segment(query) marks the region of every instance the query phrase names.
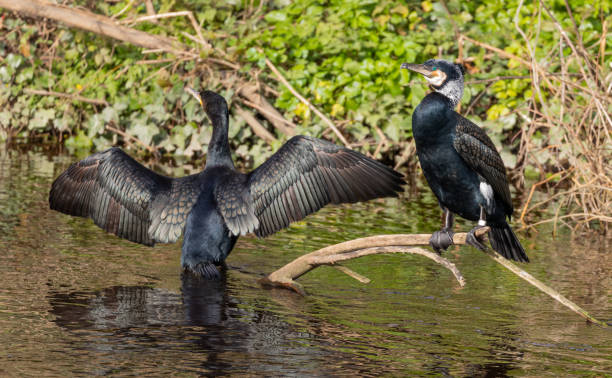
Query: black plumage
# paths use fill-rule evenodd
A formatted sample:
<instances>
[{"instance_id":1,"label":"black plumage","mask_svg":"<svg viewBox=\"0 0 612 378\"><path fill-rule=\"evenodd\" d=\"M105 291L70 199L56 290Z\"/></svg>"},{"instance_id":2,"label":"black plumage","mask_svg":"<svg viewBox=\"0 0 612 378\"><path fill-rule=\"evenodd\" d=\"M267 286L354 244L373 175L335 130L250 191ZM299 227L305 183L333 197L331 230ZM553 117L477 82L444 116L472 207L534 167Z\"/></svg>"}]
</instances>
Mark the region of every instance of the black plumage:
<instances>
[{"instance_id":1,"label":"black plumage","mask_svg":"<svg viewBox=\"0 0 612 378\"><path fill-rule=\"evenodd\" d=\"M486 248L474 235L475 230L486 225L490 227L489 237L492 247L506 258L524 262L529 261L522 246L506 220L512 216L513 208L504 164L492 141L480 127L458 114L454 109L460 100L463 92L463 67L443 60L429 60L423 64L402 64L402 67L421 74L427 79L433 91L424 98L414 111L412 119L412 128L420 164L430 187L436 196L445 213L445 221L442 230L434 233L430 241L431 246L438 252L447 248L452 244L452 236L453 212L469 220L478 221L478 225L468 233L468 243L482 249Z\"/></svg>"},{"instance_id":2,"label":"black plumage","mask_svg":"<svg viewBox=\"0 0 612 378\"><path fill-rule=\"evenodd\" d=\"M184 231L181 261L185 269L207 277L215 277L218 271L214 264L222 264L240 235L252 232L261 237L270 235L316 211L327 204L349 203L390 196L397 196L403 184L402 175L380 163L359 153L320 139L304 136L294 136L260 167L246 174L237 171L232 162L228 140L228 108L224 98L211 91L197 92L189 90L202 104L213 125L213 134L210 142L205 169L201 173L180 178L172 178L160 175L144 167L117 147L93 155L72 165L56 179L51 188L49 199L51 208L67 214L92 218L96 225L125 239L146 245L175 242Z\"/></svg>"}]
</instances>

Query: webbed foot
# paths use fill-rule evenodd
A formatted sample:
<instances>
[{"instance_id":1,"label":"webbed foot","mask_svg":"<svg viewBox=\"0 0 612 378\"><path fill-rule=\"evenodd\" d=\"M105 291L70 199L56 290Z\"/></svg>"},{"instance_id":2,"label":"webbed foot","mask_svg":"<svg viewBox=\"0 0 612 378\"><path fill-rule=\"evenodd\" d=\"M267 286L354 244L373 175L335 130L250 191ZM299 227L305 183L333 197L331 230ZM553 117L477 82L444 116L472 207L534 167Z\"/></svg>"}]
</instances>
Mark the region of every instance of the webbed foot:
<instances>
[{"instance_id":1,"label":"webbed foot","mask_svg":"<svg viewBox=\"0 0 612 378\"><path fill-rule=\"evenodd\" d=\"M214 263L208 262L202 262L192 267L188 266L184 266L184 272L206 280L218 280L221 278L221 274L219 270Z\"/></svg>"},{"instance_id":2,"label":"webbed foot","mask_svg":"<svg viewBox=\"0 0 612 378\"><path fill-rule=\"evenodd\" d=\"M444 228L440 230L433 233L429 241L430 246L439 254L444 251L450 246L454 244L453 239L454 232L449 228Z\"/></svg>"},{"instance_id":3,"label":"webbed foot","mask_svg":"<svg viewBox=\"0 0 612 378\"><path fill-rule=\"evenodd\" d=\"M466 244L473 246L482 251L485 251L487 248L477 236L476 238L475 231L481 228L486 227L484 226L478 225L472 229L467 233L466 240Z\"/></svg>"}]
</instances>

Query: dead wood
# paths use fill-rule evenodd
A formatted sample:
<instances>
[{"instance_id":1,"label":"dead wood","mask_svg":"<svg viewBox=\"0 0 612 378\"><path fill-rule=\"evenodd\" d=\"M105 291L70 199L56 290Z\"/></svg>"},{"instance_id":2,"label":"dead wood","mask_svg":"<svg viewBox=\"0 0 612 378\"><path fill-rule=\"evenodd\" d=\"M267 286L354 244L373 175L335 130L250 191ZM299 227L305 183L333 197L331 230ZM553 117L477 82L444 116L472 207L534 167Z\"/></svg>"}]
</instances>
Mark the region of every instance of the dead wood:
<instances>
[{"instance_id":1,"label":"dead wood","mask_svg":"<svg viewBox=\"0 0 612 378\"><path fill-rule=\"evenodd\" d=\"M326 247L300 257L262 279L261 283L266 286L289 288L301 294L305 294L303 287L294 280L320 265L335 265L342 261L369 255L391 253L409 253L422 255L433 260L451 271L461 287L465 284L465 280L455 265L443 257L432 252L416 246L429 246L430 234L395 234L391 235L381 235L357 239ZM453 237L454 244L458 245L465 244L466 233L456 233ZM480 237L488 232L488 228L483 228L476 231L476 235Z\"/></svg>"},{"instance_id":2,"label":"dead wood","mask_svg":"<svg viewBox=\"0 0 612 378\"><path fill-rule=\"evenodd\" d=\"M309 101L296 91L269 59L266 58L265 62L272 72L276 75L279 80L291 93L303 103L318 116L322 119L327 126L334 132L339 139L345 146L345 147L350 148L350 144L348 141L338 129L334 123L320 111Z\"/></svg>"},{"instance_id":3,"label":"dead wood","mask_svg":"<svg viewBox=\"0 0 612 378\"><path fill-rule=\"evenodd\" d=\"M305 289L294 280L321 265L338 266L339 262L374 254L401 253L407 253L418 254L429 258L448 269L452 272L461 287L465 286L465 280L461 273L455 265L440 255L416 246L425 246L429 245L430 234L394 234L390 235L380 235L356 239L326 247L302 256L296 259L260 280L261 284L266 287L276 287L289 289L305 296ZM603 327L609 327L606 323L595 318L582 308L499 254L493 250L487 249L484 253L513 273L548 295L555 300L591 322ZM369 279L345 267L340 265L339 270L363 283L370 283ZM467 233L456 233L453 237L453 244L458 245L465 245ZM477 238L484 238L490 229L486 227L475 231Z\"/></svg>"},{"instance_id":4,"label":"dead wood","mask_svg":"<svg viewBox=\"0 0 612 378\"><path fill-rule=\"evenodd\" d=\"M234 104L233 106L234 110L238 116L242 117L251 128L256 135L268 143L276 141L276 138L248 111L239 106Z\"/></svg>"},{"instance_id":5,"label":"dead wood","mask_svg":"<svg viewBox=\"0 0 612 378\"><path fill-rule=\"evenodd\" d=\"M256 85L249 84L243 86L238 90L238 94L242 97L247 100L242 102L254 109L258 110L260 114L266 118L275 128L285 135L290 136L295 135L295 125L286 120L278 110L273 106L260 94Z\"/></svg>"},{"instance_id":6,"label":"dead wood","mask_svg":"<svg viewBox=\"0 0 612 378\"><path fill-rule=\"evenodd\" d=\"M101 99L93 99L81 96L76 94L64 93L52 91L40 90L28 88L24 89L24 93L35 95L46 96L51 96L65 98L72 100L98 105L108 106L109 105L105 100Z\"/></svg>"},{"instance_id":7,"label":"dead wood","mask_svg":"<svg viewBox=\"0 0 612 378\"><path fill-rule=\"evenodd\" d=\"M186 46L177 41L170 38L154 35L119 25L112 19L81 9L63 6L42 0L0 0L0 7L9 10L25 14L32 17L42 18L46 18L63 23L69 26L88 31L101 35L123 41L138 46L150 49L158 49L176 54L180 54L187 50Z\"/></svg>"}]
</instances>

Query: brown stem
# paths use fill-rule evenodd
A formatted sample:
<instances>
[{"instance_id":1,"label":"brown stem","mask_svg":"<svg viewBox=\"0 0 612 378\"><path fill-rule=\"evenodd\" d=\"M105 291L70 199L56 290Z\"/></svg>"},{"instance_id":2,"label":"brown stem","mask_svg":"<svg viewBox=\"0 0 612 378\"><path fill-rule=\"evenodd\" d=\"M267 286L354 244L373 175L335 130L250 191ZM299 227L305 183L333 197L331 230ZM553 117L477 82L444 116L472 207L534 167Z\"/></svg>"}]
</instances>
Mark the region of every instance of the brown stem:
<instances>
[{"instance_id":1,"label":"brown stem","mask_svg":"<svg viewBox=\"0 0 612 378\"><path fill-rule=\"evenodd\" d=\"M109 104L104 100L87 98L82 96L66 93L56 92L52 91L40 90L28 88L24 89L24 93L35 95L46 96L50 96L66 98L77 101L84 102L96 105L108 106Z\"/></svg>"},{"instance_id":2,"label":"brown stem","mask_svg":"<svg viewBox=\"0 0 612 378\"><path fill-rule=\"evenodd\" d=\"M157 149L147 144L134 136L131 135L119 129L113 127L109 125L104 126L106 129L123 137L126 142L128 142L131 140L135 142L143 147L153 154L157 154Z\"/></svg>"},{"instance_id":3,"label":"brown stem","mask_svg":"<svg viewBox=\"0 0 612 378\"><path fill-rule=\"evenodd\" d=\"M278 78L285 87L295 96L310 109L327 124L327 125L336 135L344 145L348 148L350 148L350 145L348 141L342 134L330 119L327 117L291 86L291 85L282 75L276 67L271 61L266 58L266 64Z\"/></svg>"},{"instance_id":4,"label":"brown stem","mask_svg":"<svg viewBox=\"0 0 612 378\"><path fill-rule=\"evenodd\" d=\"M285 135L292 136L295 134L295 125L294 125L283 117L281 113L266 100L258 91L256 85L248 84L238 88L237 93L246 100L245 104L257 110L276 128Z\"/></svg>"},{"instance_id":5,"label":"brown stem","mask_svg":"<svg viewBox=\"0 0 612 378\"><path fill-rule=\"evenodd\" d=\"M234 104L233 107L236 114L245 120L245 121L251 128L256 135L268 143L274 142L276 139L250 112Z\"/></svg>"}]
</instances>

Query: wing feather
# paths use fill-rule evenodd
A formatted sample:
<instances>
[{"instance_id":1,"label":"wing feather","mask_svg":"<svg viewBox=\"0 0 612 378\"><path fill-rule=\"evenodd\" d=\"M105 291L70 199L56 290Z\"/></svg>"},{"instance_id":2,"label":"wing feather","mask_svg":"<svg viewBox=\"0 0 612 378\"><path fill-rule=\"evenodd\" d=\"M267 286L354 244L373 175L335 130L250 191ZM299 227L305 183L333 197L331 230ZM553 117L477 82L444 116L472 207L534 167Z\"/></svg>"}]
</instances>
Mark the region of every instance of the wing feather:
<instances>
[{"instance_id":1,"label":"wing feather","mask_svg":"<svg viewBox=\"0 0 612 378\"><path fill-rule=\"evenodd\" d=\"M174 242L179 238L189 213L199 194L198 174L177 179L162 176L144 167L118 148L112 148L93 155L72 165L54 181L49 196L50 208L71 215L93 218L94 223L106 231L131 241L151 246L156 242Z\"/></svg>"},{"instance_id":2,"label":"wing feather","mask_svg":"<svg viewBox=\"0 0 612 378\"><path fill-rule=\"evenodd\" d=\"M253 211L260 224L254 229L256 234L261 237L267 236L287 226L292 222L300 220L330 203L341 203L362 201L385 196L397 196L403 182L402 175L380 163L359 153L320 139L303 136L296 136L291 139L267 161L248 175L248 181L245 187L254 202Z\"/></svg>"},{"instance_id":3,"label":"wing feather","mask_svg":"<svg viewBox=\"0 0 612 378\"><path fill-rule=\"evenodd\" d=\"M471 168L475 170L485 181L491 185L495 193L503 202L511 215L513 207L506 174L504 163L495 146L484 130L464 117L458 115L458 120L456 128L456 134L453 141L453 145L455 149Z\"/></svg>"},{"instance_id":4,"label":"wing feather","mask_svg":"<svg viewBox=\"0 0 612 378\"><path fill-rule=\"evenodd\" d=\"M259 167L248 174L229 175L215 190L217 205L230 231L235 235L241 235L253 231L261 238L287 227L292 222L298 221L329 203L341 203L361 201L388 196L396 196L404 182L400 174L382 164L359 153L320 139L303 136L296 136L291 139L269 159Z\"/></svg>"}]
</instances>

